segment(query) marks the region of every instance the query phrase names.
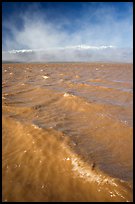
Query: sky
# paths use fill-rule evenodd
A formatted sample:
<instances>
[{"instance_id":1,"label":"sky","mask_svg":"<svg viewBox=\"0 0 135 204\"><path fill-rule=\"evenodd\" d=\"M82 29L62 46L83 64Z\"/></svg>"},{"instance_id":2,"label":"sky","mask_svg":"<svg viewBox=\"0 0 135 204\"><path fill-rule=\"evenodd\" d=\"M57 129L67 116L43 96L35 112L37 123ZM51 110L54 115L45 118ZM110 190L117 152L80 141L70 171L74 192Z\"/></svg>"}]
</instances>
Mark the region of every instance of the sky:
<instances>
[{"instance_id":1,"label":"sky","mask_svg":"<svg viewBox=\"0 0 135 204\"><path fill-rule=\"evenodd\" d=\"M26 49L52 49L60 47L68 47L80 45L85 45L98 47L105 46L112 46L116 47L120 49L122 48L133 49L133 2L2 2L2 50L4 51Z\"/></svg>"}]
</instances>

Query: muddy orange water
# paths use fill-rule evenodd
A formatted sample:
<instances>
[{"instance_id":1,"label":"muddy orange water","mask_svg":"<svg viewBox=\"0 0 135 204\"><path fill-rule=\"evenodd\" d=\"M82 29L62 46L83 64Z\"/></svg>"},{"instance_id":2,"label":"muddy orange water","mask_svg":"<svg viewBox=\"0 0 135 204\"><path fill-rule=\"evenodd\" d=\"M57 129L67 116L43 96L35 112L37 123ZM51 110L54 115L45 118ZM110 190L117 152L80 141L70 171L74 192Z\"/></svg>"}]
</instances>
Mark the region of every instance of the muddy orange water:
<instances>
[{"instance_id":1,"label":"muddy orange water","mask_svg":"<svg viewBox=\"0 0 135 204\"><path fill-rule=\"evenodd\" d=\"M2 201L132 201L133 191L133 114L133 77L133 64L85 63L53 63L51 64L2 64L2 71L2 154Z\"/></svg>"}]
</instances>

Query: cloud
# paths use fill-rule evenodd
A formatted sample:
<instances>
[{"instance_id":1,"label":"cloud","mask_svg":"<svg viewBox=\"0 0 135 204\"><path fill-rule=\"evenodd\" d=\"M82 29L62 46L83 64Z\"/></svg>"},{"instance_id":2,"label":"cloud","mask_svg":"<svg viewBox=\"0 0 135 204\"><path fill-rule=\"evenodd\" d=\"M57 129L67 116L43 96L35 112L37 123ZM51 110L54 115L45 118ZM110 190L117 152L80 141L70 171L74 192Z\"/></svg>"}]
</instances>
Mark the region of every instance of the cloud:
<instances>
[{"instance_id":1,"label":"cloud","mask_svg":"<svg viewBox=\"0 0 135 204\"><path fill-rule=\"evenodd\" d=\"M84 44L94 46L113 45L119 48L126 47L132 48L133 29L132 16L131 14L126 16L121 19L117 18L117 12L114 7L106 7L102 6L97 8L89 7L84 6L82 12L82 16L74 18L74 19L66 17L62 14L58 14L58 18L53 18L53 12L50 20L48 17L49 10L45 13L41 10L40 3L38 7L35 3L24 12L20 13L17 21L14 15L10 21L9 19L6 23L3 19L3 28L7 29L9 33L8 37L3 37L3 50L22 49L44 49L51 48L72 46L77 45ZM78 58L75 51L68 50L67 55L69 56L63 57L63 60L68 59L74 59L78 60ZM57 51L52 49L48 53L49 55L59 59L60 56L56 57L58 52L59 55L61 53ZM38 53L35 57L39 58L39 52L35 52ZM115 54L112 50L112 58L114 54ZM21 27L18 26L20 21ZM98 52L99 56L101 54ZM123 57L123 55L120 56Z\"/></svg>"},{"instance_id":2,"label":"cloud","mask_svg":"<svg viewBox=\"0 0 135 204\"><path fill-rule=\"evenodd\" d=\"M117 48L110 46L102 46L98 47L94 46L91 47L87 46L74 46L70 47L67 47L55 48L43 50L42 49L38 50L15 50L8 52L3 52L2 55L2 60L5 61L10 61L15 62L13 61L24 62L61 62L59 61L65 62L63 61L70 62L68 61L77 62L93 62L97 61L112 62L127 62L131 63L133 62L132 55L132 49L128 48L121 48Z\"/></svg>"}]
</instances>

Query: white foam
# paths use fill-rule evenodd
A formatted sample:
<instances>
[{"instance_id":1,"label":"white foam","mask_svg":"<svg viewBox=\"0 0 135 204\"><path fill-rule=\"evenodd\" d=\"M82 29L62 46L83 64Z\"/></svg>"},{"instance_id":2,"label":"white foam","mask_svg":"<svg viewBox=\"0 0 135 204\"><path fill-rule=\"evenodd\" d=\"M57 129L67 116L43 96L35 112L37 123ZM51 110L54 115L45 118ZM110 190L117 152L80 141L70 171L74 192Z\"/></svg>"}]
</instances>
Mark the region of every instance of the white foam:
<instances>
[{"instance_id":1,"label":"white foam","mask_svg":"<svg viewBox=\"0 0 135 204\"><path fill-rule=\"evenodd\" d=\"M107 183L108 183L114 186L117 186L115 182L115 179L107 178L104 176L100 174L98 174L91 170L84 167L83 163L79 160L75 158L71 158L71 162L73 166L72 170L76 172L78 176L79 175L81 177L82 177L88 181L92 182L96 182L98 184L103 185Z\"/></svg>"},{"instance_id":2,"label":"white foam","mask_svg":"<svg viewBox=\"0 0 135 204\"><path fill-rule=\"evenodd\" d=\"M70 160L69 156L68 158L64 158L64 160Z\"/></svg>"},{"instance_id":3,"label":"white foam","mask_svg":"<svg viewBox=\"0 0 135 204\"><path fill-rule=\"evenodd\" d=\"M67 93L64 93L64 97L67 97L71 95Z\"/></svg>"},{"instance_id":4,"label":"white foam","mask_svg":"<svg viewBox=\"0 0 135 204\"><path fill-rule=\"evenodd\" d=\"M43 189L45 186L46 185L42 185L41 188Z\"/></svg>"},{"instance_id":5,"label":"white foam","mask_svg":"<svg viewBox=\"0 0 135 204\"><path fill-rule=\"evenodd\" d=\"M47 76L42 76L42 78L46 79L50 77Z\"/></svg>"},{"instance_id":6,"label":"white foam","mask_svg":"<svg viewBox=\"0 0 135 204\"><path fill-rule=\"evenodd\" d=\"M36 129L41 129L41 128L33 124L31 125Z\"/></svg>"}]
</instances>

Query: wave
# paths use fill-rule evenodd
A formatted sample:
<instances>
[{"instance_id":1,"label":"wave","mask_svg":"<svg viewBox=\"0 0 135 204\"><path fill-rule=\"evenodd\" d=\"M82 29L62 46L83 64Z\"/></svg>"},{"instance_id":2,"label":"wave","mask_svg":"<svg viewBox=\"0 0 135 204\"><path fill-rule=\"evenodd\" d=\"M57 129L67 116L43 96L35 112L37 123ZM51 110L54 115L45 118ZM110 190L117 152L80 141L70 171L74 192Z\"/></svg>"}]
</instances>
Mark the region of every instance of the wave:
<instances>
[{"instance_id":1,"label":"wave","mask_svg":"<svg viewBox=\"0 0 135 204\"><path fill-rule=\"evenodd\" d=\"M116 73L116 79L108 77L108 68L104 76L106 78L99 77L108 65L102 65L102 71L98 70L97 65L86 65L87 69L78 64L70 65L72 71L67 77L67 71L70 71L69 64L57 65L36 65L23 64L21 65L5 65L7 72L3 72L2 109L2 120L3 148L2 152L3 184L3 200L12 201L111 201L132 201L133 189L133 162L133 139L132 134L133 130L132 117L132 82L125 80L126 74L120 75L121 71ZM48 76L45 80L42 76ZM130 73L128 68L128 76L129 77ZM9 75L12 71L13 75Z\"/></svg>"},{"instance_id":2,"label":"wave","mask_svg":"<svg viewBox=\"0 0 135 204\"><path fill-rule=\"evenodd\" d=\"M99 201L102 199L105 201L132 201L131 188L132 190L131 184L120 179L114 178L106 174L102 171L91 161L91 165L84 161L81 155L75 153L74 149L70 146L70 142L69 137L55 129L41 128L36 125L32 124L25 124L16 120L12 119L8 119L8 120L3 117L3 131L9 134L8 131L12 132L11 136L10 141L13 146L9 147L9 143L5 140L4 145L8 148L3 154L3 169L6 169L6 172L11 172L14 168L14 178L16 182L23 180L27 180L20 187L18 196L16 196L15 200L23 193L23 189L27 187L27 182L32 183L33 188L28 192L27 196L24 195L23 201L29 200L31 196L35 191L37 185L40 185L41 189L46 187L50 193L49 197L53 192L54 198L58 195L57 199L61 201L62 197L61 193L63 193L67 200L78 201L95 200L95 197L91 195L97 192L96 200ZM80 184L79 185L78 189L81 194L78 199L74 199L72 195L76 195L76 185ZM54 186L59 185L58 189L53 190L52 186L48 186L52 182ZM11 188L10 193L14 193L15 190L19 187L15 185L14 188L15 189ZM65 185L63 192L59 192L59 188L63 186ZM14 158L15 163L11 164L10 160ZM46 198L41 194L41 199L46 200ZM4 176L7 176L6 181L9 177L3 171ZM32 167L33 171L31 175L29 174ZM70 198L66 197L67 191ZM32 202L36 199L31 198ZM40 175L43 170L44 174ZM34 181L37 176L36 183ZM18 170L23 169L23 172ZM51 177L53 173L55 176ZM105 194L104 198L101 197ZM61 181L59 184L59 179ZM21 144L18 146L17 144Z\"/></svg>"},{"instance_id":3,"label":"wave","mask_svg":"<svg viewBox=\"0 0 135 204\"><path fill-rule=\"evenodd\" d=\"M32 96L32 103L31 98L25 102L23 99L23 104L25 103L26 107L20 103L21 99L20 95L18 100L12 100L12 102L8 102L8 106L6 106L6 111L10 109L10 115L17 118L19 117L24 120L27 121L26 117L42 127L51 127L56 129L61 130L65 133L69 133L71 138L78 143L82 143L83 148L82 150L84 155L92 150L87 147L87 142L91 142L94 148L98 149L98 145L108 147L109 151L113 152L113 155L119 156L123 154L119 149L126 139L126 144L125 149L130 146L130 151L132 151L131 142L131 138L132 132L132 128L128 126L127 122L117 119L109 114L109 107L105 105L94 103L90 103L83 99L77 96L67 93L62 94L55 91L53 91L46 89L38 88L32 90L28 92L22 92L22 99L27 98L26 95ZM46 95L46 100L44 97L39 104L39 99L42 95ZM122 176L120 172L115 169L114 171L117 175ZM112 169L107 167L107 171L112 172ZM121 135L122 137L119 143L117 140L118 136L120 139ZM100 153L100 149L97 155L97 158ZM121 158L124 165L124 158ZM118 108L114 105L114 109ZM79 128L79 132L75 131ZM118 163L121 162L117 159L115 162L118 160ZM132 155L130 153L127 157ZM77 120L80 119L81 123ZM112 159L112 165L114 162ZM111 105L111 110L113 109ZM86 136L86 141L84 140ZM107 157L106 160L107 163ZM109 160L110 163L110 157Z\"/></svg>"}]
</instances>

